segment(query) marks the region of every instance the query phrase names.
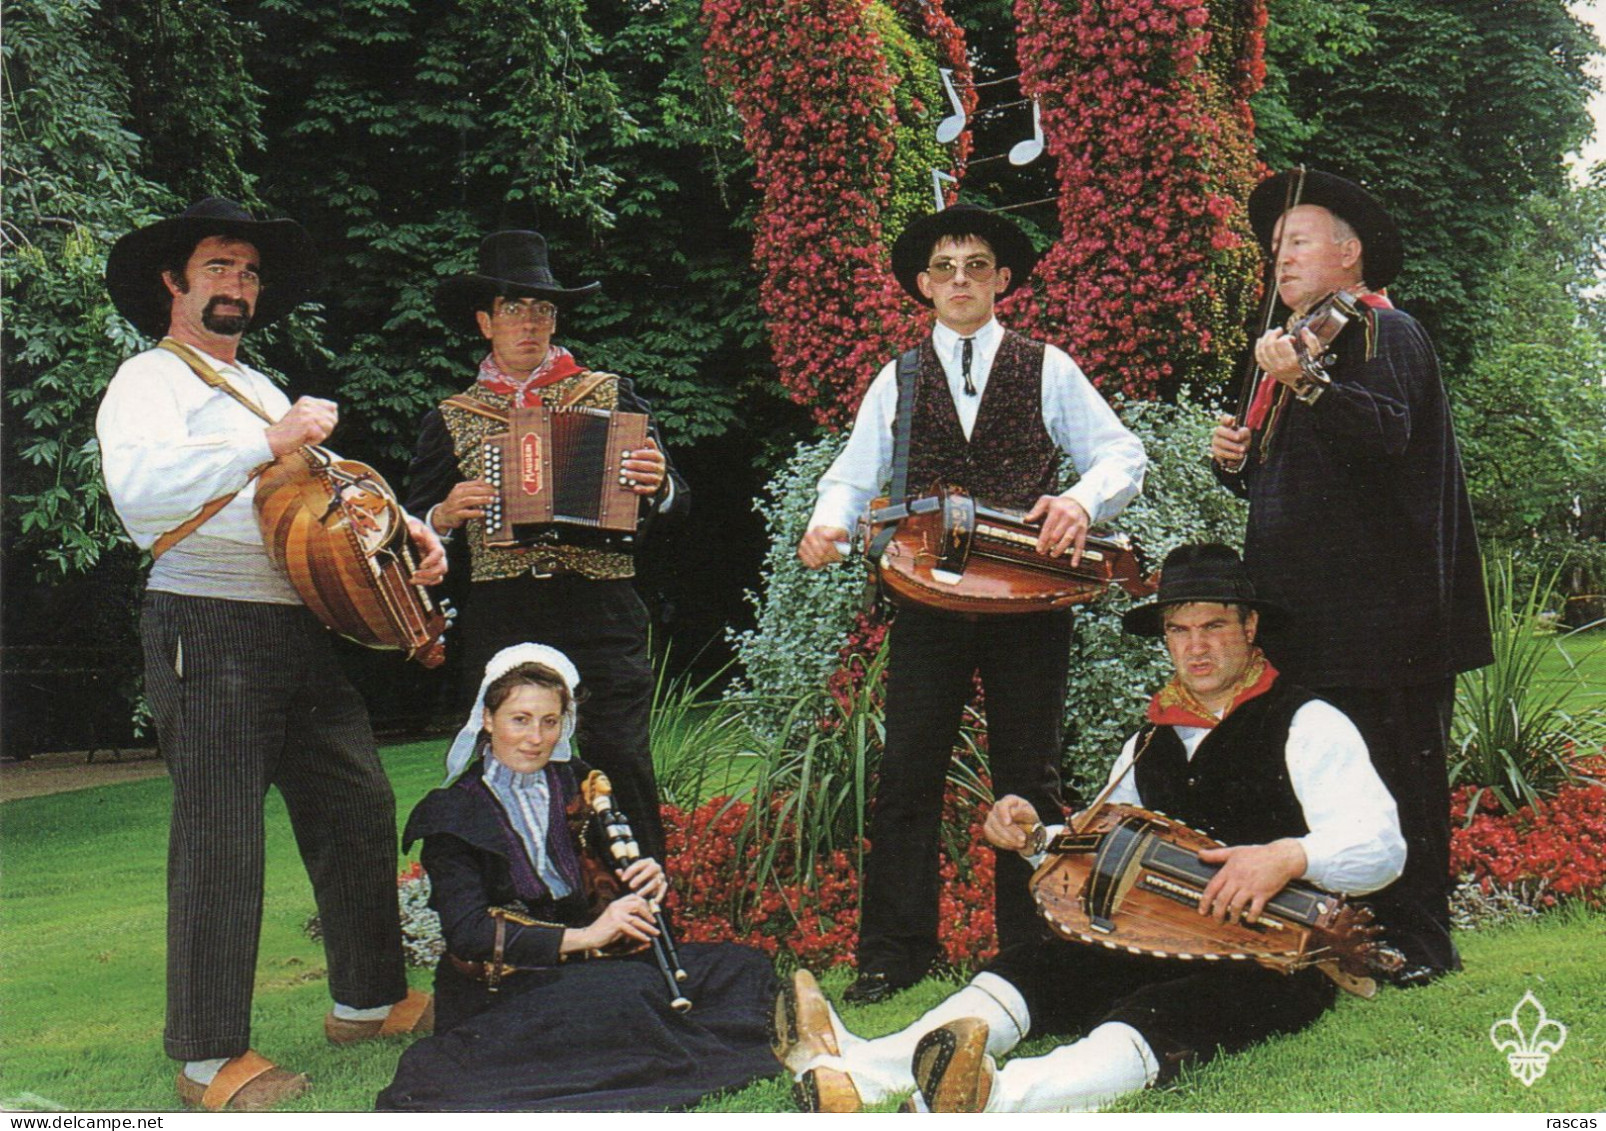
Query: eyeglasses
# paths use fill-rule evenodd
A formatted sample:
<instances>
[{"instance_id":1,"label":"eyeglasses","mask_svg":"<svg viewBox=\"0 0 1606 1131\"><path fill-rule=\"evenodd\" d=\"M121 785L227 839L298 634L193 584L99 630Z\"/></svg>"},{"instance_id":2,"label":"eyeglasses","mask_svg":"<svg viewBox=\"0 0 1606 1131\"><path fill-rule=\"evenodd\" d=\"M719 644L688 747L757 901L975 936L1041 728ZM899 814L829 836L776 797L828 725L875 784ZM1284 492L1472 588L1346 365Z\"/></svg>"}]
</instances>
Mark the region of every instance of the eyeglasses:
<instances>
[{"instance_id":1,"label":"eyeglasses","mask_svg":"<svg viewBox=\"0 0 1606 1131\"><path fill-rule=\"evenodd\" d=\"M555 323L558 308L550 302L534 299L512 300L498 298L493 311L493 316L510 322L519 321L530 321L538 324Z\"/></svg>"},{"instance_id":2,"label":"eyeglasses","mask_svg":"<svg viewBox=\"0 0 1606 1131\"><path fill-rule=\"evenodd\" d=\"M994 277L997 267L995 261L983 256L973 256L965 259L962 264L965 276L969 279L979 283L987 283ZM955 277L961 265L952 259L940 258L929 263L925 270L932 280L939 283L948 281Z\"/></svg>"}]
</instances>

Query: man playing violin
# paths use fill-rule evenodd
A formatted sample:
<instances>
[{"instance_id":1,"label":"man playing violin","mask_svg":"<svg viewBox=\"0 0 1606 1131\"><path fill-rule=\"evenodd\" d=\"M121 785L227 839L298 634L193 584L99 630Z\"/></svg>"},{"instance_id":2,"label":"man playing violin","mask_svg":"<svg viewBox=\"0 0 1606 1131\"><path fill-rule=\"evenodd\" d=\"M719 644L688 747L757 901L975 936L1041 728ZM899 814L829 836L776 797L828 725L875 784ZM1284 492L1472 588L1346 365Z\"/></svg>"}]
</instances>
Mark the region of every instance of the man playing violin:
<instances>
[{"instance_id":1,"label":"man playing violin","mask_svg":"<svg viewBox=\"0 0 1606 1131\"><path fill-rule=\"evenodd\" d=\"M819 483L819 500L797 553L810 569L841 560L838 546L894 472L895 434L907 427L906 483L917 494L939 481L963 488L982 501L1027 512L1027 521L1041 524L1037 552L1079 559L1090 524L1115 516L1142 487L1145 453L1066 353L1005 330L994 317L994 303L1026 282L1038 258L1024 232L1003 216L963 204L914 220L894 244L891 268L907 293L936 312L936 327L918 349L908 421L900 421L899 361L888 363L869 386L845 448ZM938 838L944 775L977 670L985 687L991 775L997 791L1020 793L1045 810L1061 806L1058 767L1071 632L1070 611L967 619L904 606L891 631L885 742L872 819L853 1000L876 1001L923 978L937 954ZM998 862L996 921L1000 942L1012 942L1039 931L1020 862L1010 854ZM1062 492L1058 467L1068 454L1081 478Z\"/></svg>"},{"instance_id":2,"label":"man playing violin","mask_svg":"<svg viewBox=\"0 0 1606 1131\"><path fill-rule=\"evenodd\" d=\"M1449 793L1446 758L1455 676L1493 660L1478 546L1447 400L1432 345L1420 325L1381 294L1403 266L1397 226L1379 202L1357 185L1329 173L1307 172L1296 199L1297 172L1271 177L1255 189L1249 204L1251 224L1274 266L1277 295L1297 321L1338 291L1355 297L1358 317L1324 348L1316 334L1272 329L1254 345L1262 378L1246 424L1224 416L1210 443L1217 478L1250 504L1243 559L1260 592L1290 608L1297 632L1267 635L1266 652L1282 671L1344 710L1363 733L1379 773L1398 802L1410 854L1402 878L1373 901L1392 941L1408 958L1396 982L1419 985L1461 966L1449 933Z\"/></svg>"},{"instance_id":3,"label":"man playing violin","mask_svg":"<svg viewBox=\"0 0 1606 1131\"><path fill-rule=\"evenodd\" d=\"M314 888L325 934L333 1010L324 1021L328 1039L343 1042L430 1028L430 998L408 992L397 913L395 800L378 758L365 704L341 671L328 633L270 560L253 511L257 471L275 459L326 439L337 425L336 404L306 396L292 404L273 382L236 358L242 334L288 314L305 298L316 252L304 229L291 220L256 221L235 202L209 197L177 216L127 234L112 247L106 283L118 310L141 332L189 354L190 363L168 348L149 349L124 363L110 382L96 420L102 466L111 499L133 542L154 555L141 615L146 691L174 790L169 864L166 1052L186 1063L176 1082L184 1103L260 1111L305 1091L307 1077L275 1067L248 1047L264 876L264 794L271 783L282 793ZM415 581L432 585L445 574L444 549L423 524L409 517L409 531L423 554ZM277 422L267 425L242 402L249 402Z\"/></svg>"},{"instance_id":4,"label":"man playing violin","mask_svg":"<svg viewBox=\"0 0 1606 1131\"><path fill-rule=\"evenodd\" d=\"M1187 962L1049 937L1005 948L983 973L901 1032L865 1041L847 1032L807 971L800 971L777 999L775 1052L795 1077L800 1102L812 1111L851 1111L913 1088L916 1111L1091 1111L1125 1093L1167 1081L1185 1066L1309 1025L1332 1004L1337 987L1314 967L1290 974L1244 962ZM1175 675L1151 700L1145 724L1125 745L1099 802L1157 809L1225 844L1199 853L1199 862L1219 869L1203 888L1196 913L1222 921L1254 921L1270 898L1295 879L1349 894L1373 891L1398 876L1406 853L1393 801L1372 766L1358 731L1338 709L1279 676L1258 647L1260 632L1284 618L1283 609L1259 596L1234 550L1219 544L1182 546L1166 558L1157 599L1124 614L1126 631L1164 638ZM1039 864L1058 820L1019 796L1003 796L990 812L983 830L991 844ZM1030 1034L1081 1035L1043 1056L996 1061Z\"/></svg>"}]
</instances>

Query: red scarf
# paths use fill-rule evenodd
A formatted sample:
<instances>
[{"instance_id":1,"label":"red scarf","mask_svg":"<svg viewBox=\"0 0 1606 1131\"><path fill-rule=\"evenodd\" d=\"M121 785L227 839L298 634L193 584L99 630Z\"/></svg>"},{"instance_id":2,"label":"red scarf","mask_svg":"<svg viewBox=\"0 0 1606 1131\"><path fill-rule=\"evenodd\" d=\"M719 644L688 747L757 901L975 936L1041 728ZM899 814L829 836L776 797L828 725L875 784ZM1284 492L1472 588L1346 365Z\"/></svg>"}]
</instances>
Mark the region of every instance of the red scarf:
<instances>
[{"instance_id":1,"label":"red scarf","mask_svg":"<svg viewBox=\"0 0 1606 1131\"><path fill-rule=\"evenodd\" d=\"M510 397L516 407L528 407L541 401L539 390L571 376L584 372L566 348L552 344L543 362L525 378L519 379L507 373L496 361L493 354L487 354L479 367L478 381L487 391Z\"/></svg>"},{"instance_id":2,"label":"red scarf","mask_svg":"<svg viewBox=\"0 0 1606 1131\"><path fill-rule=\"evenodd\" d=\"M1251 660L1235 687L1232 700L1219 718L1184 686L1177 674L1150 700L1146 716L1151 723L1162 725L1214 728L1242 704L1269 691L1278 677L1278 672L1257 648Z\"/></svg>"}]
</instances>

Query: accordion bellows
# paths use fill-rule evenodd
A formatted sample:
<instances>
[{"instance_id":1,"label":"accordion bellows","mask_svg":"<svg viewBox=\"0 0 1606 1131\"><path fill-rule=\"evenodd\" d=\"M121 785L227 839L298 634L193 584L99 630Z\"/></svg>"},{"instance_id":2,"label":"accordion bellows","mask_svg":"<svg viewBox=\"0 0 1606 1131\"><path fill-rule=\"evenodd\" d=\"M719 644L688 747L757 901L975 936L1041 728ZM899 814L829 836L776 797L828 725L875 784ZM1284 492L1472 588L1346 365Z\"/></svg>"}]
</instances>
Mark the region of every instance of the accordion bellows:
<instances>
[{"instance_id":1,"label":"accordion bellows","mask_svg":"<svg viewBox=\"0 0 1606 1131\"><path fill-rule=\"evenodd\" d=\"M631 490L621 470L625 453L644 446L648 433L647 415L585 407L556 407L538 404L512 410L507 431L487 436L483 442L483 475L498 494L485 513L485 542L491 547L513 547L544 540L564 525L633 534L638 524L641 498Z\"/></svg>"}]
</instances>

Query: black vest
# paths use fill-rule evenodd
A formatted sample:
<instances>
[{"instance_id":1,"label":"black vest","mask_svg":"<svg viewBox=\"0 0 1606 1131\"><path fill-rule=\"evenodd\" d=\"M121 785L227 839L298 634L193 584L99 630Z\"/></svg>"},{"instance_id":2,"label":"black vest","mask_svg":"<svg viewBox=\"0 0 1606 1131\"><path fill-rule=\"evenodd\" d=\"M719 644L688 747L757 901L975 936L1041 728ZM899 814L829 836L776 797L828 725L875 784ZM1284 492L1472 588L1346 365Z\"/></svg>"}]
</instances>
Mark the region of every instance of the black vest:
<instances>
[{"instance_id":1,"label":"black vest","mask_svg":"<svg viewBox=\"0 0 1606 1131\"><path fill-rule=\"evenodd\" d=\"M1145 807L1163 813L1229 845L1263 844L1279 838L1303 836L1310 831L1290 780L1285 757L1289 726L1298 708L1317 697L1301 687L1279 680L1270 691L1236 708L1201 741L1191 761L1173 727L1147 725L1138 736L1139 750L1151 730L1153 737L1134 769L1135 783Z\"/></svg>"},{"instance_id":2,"label":"black vest","mask_svg":"<svg viewBox=\"0 0 1606 1131\"><path fill-rule=\"evenodd\" d=\"M1007 330L994 358L970 439L966 440L944 372L929 336L920 347L920 367L912 426L908 486L912 494L922 494L935 482L961 487L978 499L997 506L1029 510L1041 495L1057 493L1060 452L1043 423L1041 401L1044 346Z\"/></svg>"}]
</instances>

